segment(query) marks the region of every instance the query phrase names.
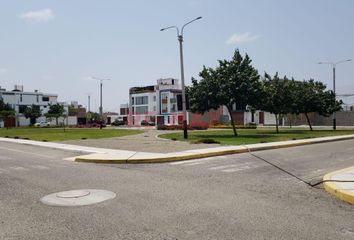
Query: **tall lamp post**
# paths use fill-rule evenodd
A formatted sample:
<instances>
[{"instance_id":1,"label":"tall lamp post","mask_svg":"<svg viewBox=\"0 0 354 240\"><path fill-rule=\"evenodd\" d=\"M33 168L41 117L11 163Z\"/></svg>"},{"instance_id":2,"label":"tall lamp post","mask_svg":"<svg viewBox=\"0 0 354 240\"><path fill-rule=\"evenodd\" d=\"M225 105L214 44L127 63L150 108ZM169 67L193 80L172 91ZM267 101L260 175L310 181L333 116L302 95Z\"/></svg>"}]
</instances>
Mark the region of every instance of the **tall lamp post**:
<instances>
[{"instance_id":1,"label":"tall lamp post","mask_svg":"<svg viewBox=\"0 0 354 240\"><path fill-rule=\"evenodd\" d=\"M203 17L198 17L188 22L182 26L181 30L181 32L177 26L172 26L164 28L163 28L159 31L163 31L168 29L175 28L177 31L177 35L179 43L180 51L180 61L181 75L182 95L182 103L183 119L183 123L184 139L186 139L188 138L187 127L187 123L186 98L185 89L184 74L183 55L183 32L185 27L189 24L202 18Z\"/></svg>"},{"instance_id":2,"label":"tall lamp post","mask_svg":"<svg viewBox=\"0 0 354 240\"><path fill-rule=\"evenodd\" d=\"M320 62L317 64L328 64L332 65L333 73L333 90L335 97L335 102L336 100L336 89L335 85L336 71L336 65L342 63L351 61L353 59L345 59L347 60L343 60L336 62ZM333 112L333 130L336 130L336 114L337 113Z\"/></svg>"},{"instance_id":3,"label":"tall lamp post","mask_svg":"<svg viewBox=\"0 0 354 240\"><path fill-rule=\"evenodd\" d=\"M92 77L92 79L99 80L100 82L100 103L99 112L101 119L100 123L100 127L102 130L103 114L102 99L102 91L103 81L107 81L112 79L106 79L102 78Z\"/></svg>"}]
</instances>

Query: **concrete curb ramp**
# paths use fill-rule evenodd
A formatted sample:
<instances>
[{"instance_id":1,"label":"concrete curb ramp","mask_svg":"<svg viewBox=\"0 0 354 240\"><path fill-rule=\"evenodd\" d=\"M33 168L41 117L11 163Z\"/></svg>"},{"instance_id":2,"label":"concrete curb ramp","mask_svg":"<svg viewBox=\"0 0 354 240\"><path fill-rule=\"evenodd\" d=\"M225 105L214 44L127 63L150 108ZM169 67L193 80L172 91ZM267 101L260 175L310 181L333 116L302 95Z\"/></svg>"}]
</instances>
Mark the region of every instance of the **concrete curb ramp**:
<instances>
[{"instance_id":1,"label":"concrete curb ramp","mask_svg":"<svg viewBox=\"0 0 354 240\"><path fill-rule=\"evenodd\" d=\"M323 179L325 181L323 184L326 191L332 194L342 200L351 204L354 204L354 171L354 166L349 168L348 168L326 174ZM348 181L353 181L353 182L331 182L331 180Z\"/></svg>"},{"instance_id":2,"label":"concrete curb ramp","mask_svg":"<svg viewBox=\"0 0 354 240\"><path fill-rule=\"evenodd\" d=\"M338 136L316 138L299 140L265 143L253 144L249 145L229 146L185 151L168 153L154 153L140 152L124 151L124 153L116 150L110 152L89 154L76 157L75 161L79 162L98 163L118 164L154 163L170 162L201 158L224 155L230 154L243 153L251 151L258 151L271 149L284 148L304 145L336 141L354 139L354 135L344 135Z\"/></svg>"}]
</instances>

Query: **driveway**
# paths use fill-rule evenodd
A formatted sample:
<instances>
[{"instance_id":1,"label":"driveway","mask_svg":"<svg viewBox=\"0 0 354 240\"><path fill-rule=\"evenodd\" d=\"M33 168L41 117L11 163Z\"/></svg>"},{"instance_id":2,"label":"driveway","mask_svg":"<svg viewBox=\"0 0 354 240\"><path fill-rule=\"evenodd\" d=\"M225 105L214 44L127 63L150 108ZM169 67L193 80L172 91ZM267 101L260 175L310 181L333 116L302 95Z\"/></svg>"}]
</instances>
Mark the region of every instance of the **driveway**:
<instances>
[{"instance_id":1,"label":"driveway","mask_svg":"<svg viewBox=\"0 0 354 240\"><path fill-rule=\"evenodd\" d=\"M208 148L220 146L219 144L192 144L187 142L175 141L170 140L166 139L158 138L157 135L165 133L174 132L172 131L166 131L151 129L146 129L144 133L135 135L105 139L101 139L95 140L96 139L78 140L62 141L61 143L93 147L106 148L125 150L133 151L146 152L166 153L171 152L176 152L195 149Z\"/></svg>"}]
</instances>

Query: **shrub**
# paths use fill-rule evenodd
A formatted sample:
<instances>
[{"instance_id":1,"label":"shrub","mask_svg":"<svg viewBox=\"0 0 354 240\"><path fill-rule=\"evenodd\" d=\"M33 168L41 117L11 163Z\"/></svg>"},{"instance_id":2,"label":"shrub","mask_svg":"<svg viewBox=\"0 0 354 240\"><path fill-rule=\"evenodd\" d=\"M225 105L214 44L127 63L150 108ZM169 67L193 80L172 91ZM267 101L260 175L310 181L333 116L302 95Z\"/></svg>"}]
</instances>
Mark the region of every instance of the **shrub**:
<instances>
[{"instance_id":1,"label":"shrub","mask_svg":"<svg viewBox=\"0 0 354 240\"><path fill-rule=\"evenodd\" d=\"M220 144L220 142L210 138L202 138L204 139L199 139L193 142L193 143L197 144L201 143L208 144Z\"/></svg>"}]
</instances>

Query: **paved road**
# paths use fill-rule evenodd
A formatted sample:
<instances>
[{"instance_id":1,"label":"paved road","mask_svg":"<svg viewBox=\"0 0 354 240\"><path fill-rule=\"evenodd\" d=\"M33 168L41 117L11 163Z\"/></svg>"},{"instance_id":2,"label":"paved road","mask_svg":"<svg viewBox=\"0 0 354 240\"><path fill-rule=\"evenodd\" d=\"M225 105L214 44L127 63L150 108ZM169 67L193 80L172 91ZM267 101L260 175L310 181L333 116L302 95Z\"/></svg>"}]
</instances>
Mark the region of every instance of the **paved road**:
<instances>
[{"instance_id":1,"label":"paved road","mask_svg":"<svg viewBox=\"0 0 354 240\"><path fill-rule=\"evenodd\" d=\"M61 159L73 156L73 153L28 146L0 143L0 239L167 239L317 239L354 239L354 206L344 203L328 194L322 188L312 188L295 178L264 162L260 158L266 159L306 181L317 181L323 174L336 169L354 165L354 140L259 152L255 153L257 157L247 154L242 154L173 163L144 165L101 165L77 163ZM117 194L116 198L99 204L82 207L51 207L38 202L41 197L54 192L86 188L92 188L110 190Z\"/></svg>"}]
</instances>

